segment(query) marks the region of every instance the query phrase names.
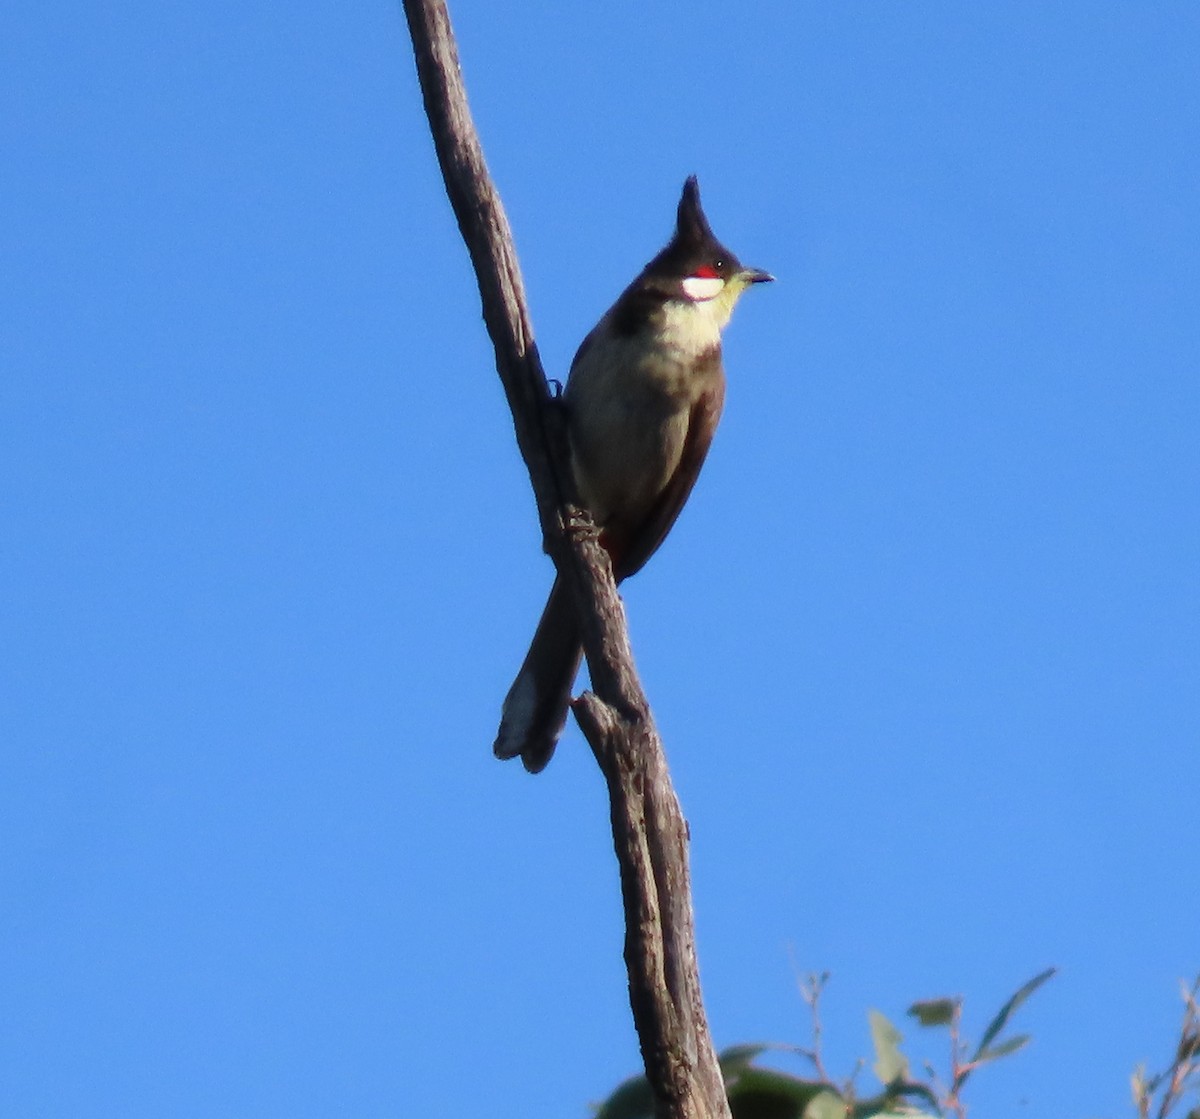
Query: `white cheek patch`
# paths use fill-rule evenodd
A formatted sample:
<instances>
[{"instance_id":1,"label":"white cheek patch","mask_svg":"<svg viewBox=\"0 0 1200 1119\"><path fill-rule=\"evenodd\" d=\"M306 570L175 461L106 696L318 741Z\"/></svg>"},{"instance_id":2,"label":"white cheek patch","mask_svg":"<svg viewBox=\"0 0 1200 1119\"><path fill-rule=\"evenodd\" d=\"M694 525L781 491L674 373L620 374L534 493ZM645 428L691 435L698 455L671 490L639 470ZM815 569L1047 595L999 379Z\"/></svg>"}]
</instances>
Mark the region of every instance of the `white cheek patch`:
<instances>
[{"instance_id":1,"label":"white cheek patch","mask_svg":"<svg viewBox=\"0 0 1200 1119\"><path fill-rule=\"evenodd\" d=\"M688 276L682 282L683 291L688 298L694 301L706 301L716 297L722 290L725 285L725 281L719 277Z\"/></svg>"}]
</instances>

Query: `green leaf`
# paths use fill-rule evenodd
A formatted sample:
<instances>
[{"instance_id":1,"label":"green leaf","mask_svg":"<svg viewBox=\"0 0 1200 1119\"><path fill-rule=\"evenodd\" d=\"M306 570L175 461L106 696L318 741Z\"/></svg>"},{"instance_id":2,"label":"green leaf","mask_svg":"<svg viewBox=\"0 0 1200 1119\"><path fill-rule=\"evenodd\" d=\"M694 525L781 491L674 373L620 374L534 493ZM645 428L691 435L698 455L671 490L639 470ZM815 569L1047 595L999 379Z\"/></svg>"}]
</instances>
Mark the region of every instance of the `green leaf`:
<instances>
[{"instance_id":1,"label":"green leaf","mask_svg":"<svg viewBox=\"0 0 1200 1119\"><path fill-rule=\"evenodd\" d=\"M766 1052L782 1052L807 1057L809 1052L794 1045L783 1043L747 1043L730 1046L718 1054L718 1062L726 1079L743 1069L752 1065L753 1061Z\"/></svg>"},{"instance_id":2,"label":"green leaf","mask_svg":"<svg viewBox=\"0 0 1200 1119\"><path fill-rule=\"evenodd\" d=\"M1001 1058L1023 1048L1031 1039L1029 1034L1021 1034L1013 1037L1000 1044L977 1053L972 1062L977 1065Z\"/></svg>"},{"instance_id":3,"label":"green leaf","mask_svg":"<svg viewBox=\"0 0 1200 1119\"><path fill-rule=\"evenodd\" d=\"M919 1081L913 1081L893 1086L889 1093L894 1097L916 1097L927 1103L936 1110L939 1108L939 1099L929 1086Z\"/></svg>"},{"instance_id":4,"label":"green leaf","mask_svg":"<svg viewBox=\"0 0 1200 1119\"><path fill-rule=\"evenodd\" d=\"M595 1119L654 1119L655 1111L655 1102L649 1082L643 1074L630 1078L622 1083L596 1110Z\"/></svg>"},{"instance_id":5,"label":"green leaf","mask_svg":"<svg viewBox=\"0 0 1200 1119\"><path fill-rule=\"evenodd\" d=\"M802 1079L776 1070L756 1068L747 1066L727 1085L727 1094L733 1119L801 1119L811 1101L828 1087L821 1082Z\"/></svg>"},{"instance_id":6,"label":"green leaf","mask_svg":"<svg viewBox=\"0 0 1200 1119\"><path fill-rule=\"evenodd\" d=\"M971 1061L975 1061L989 1048L991 1043L1004 1028L1013 1012L1033 994L1039 987L1056 974L1057 969L1052 967L1047 969L1023 985L1004 1005L989 1024Z\"/></svg>"},{"instance_id":7,"label":"green leaf","mask_svg":"<svg viewBox=\"0 0 1200 1119\"><path fill-rule=\"evenodd\" d=\"M883 1014L876 1010L871 1010L868 1015L876 1059L873 1069L881 1084L888 1085L897 1080L907 1079L908 1062L897 1046L904 1037Z\"/></svg>"},{"instance_id":8,"label":"green leaf","mask_svg":"<svg viewBox=\"0 0 1200 1119\"><path fill-rule=\"evenodd\" d=\"M944 1026L951 1023L957 1010L961 1005L961 998L944 997L936 999L919 1001L912 1004L907 1011L908 1015L917 1019L921 1027L931 1027Z\"/></svg>"},{"instance_id":9,"label":"green leaf","mask_svg":"<svg viewBox=\"0 0 1200 1119\"><path fill-rule=\"evenodd\" d=\"M938 1112L940 1106L938 1097L926 1084L916 1081L897 1081L887 1086L884 1091L872 1097L857 1099L852 1106L853 1119L876 1119L876 1117L895 1116L917 1119L926 1113L919 1111L913 1100L919 1100Z\"/></svg>"},{"instance_id":10,"label":"green leaf","mask_svg":"<svg viewBox=\"0 0 1200 1119\"><path fill-rule=\"evenodd\" d=\"M769 1094L747 1093L729 1101L731 1119L803 1119L803 1109L792 1102Z\"/></svg>"},{"instance_id":11,"label":"green leaf","mask_svg":"<svg viewBox=\"0 0 1200 1119\"><path fill-rule=\"evenodd\" d=\"M939 1117L929 1113L906 1109L899 1111L878 1111L861 1117L861 1119L939 1119Z\"/></svg>"},{"instance_id":12,"label":"green leaf","mask_svg":"<svg viewBox=\"0 0 1200 1119\"><path fill-rule=\"evenodd\" d=\"M772 1043L752 1043L729 1046L718 1054L718 1062L724 1075L727 1079L742 1069L750 1066L755 1059L763 1053L773 1048L786 1048Z\"/></svg>"},{"instance_id":13,"label":"green leaf","mask_svg":"<svg viewBox=\"0 0 1200 1119\"><path fill-rule=\"evenodd\" d=\"M927 1113L905 1108L898 1111L893 1110L871 1111L859 1114L857 1107L855 1111L855 1119L938 1119L938 1116Z\"/></svg>"},{"instance_id":14,"label":"green leaf","mask_svg":"<svg viewBox=\"0 0 1200 1119\"><path fill-rule=\"evenodd\" d=\"M845 1119L846 1113L846 1106L844 1100L837 1094L829 1089L825 1089L812 1099L803 1112L802 1119Z\"/></svg>"}]
</instances>

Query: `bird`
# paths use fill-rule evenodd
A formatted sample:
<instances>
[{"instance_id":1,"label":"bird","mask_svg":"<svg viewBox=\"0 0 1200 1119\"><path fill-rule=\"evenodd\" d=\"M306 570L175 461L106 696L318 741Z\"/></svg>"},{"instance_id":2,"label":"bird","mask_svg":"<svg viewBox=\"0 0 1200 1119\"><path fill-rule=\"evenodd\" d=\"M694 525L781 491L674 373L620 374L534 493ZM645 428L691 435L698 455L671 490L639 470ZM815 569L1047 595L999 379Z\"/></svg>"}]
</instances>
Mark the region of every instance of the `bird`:
<instances>
[{"instance_id":1,"label":"bird","mask_svg":"<svg viewBox=\"0 0 1200 1119\"><path fill-rule=\"evenodd\" d=\"M646 265L584 339L573 360L562 396L573 476L580 499L596 525L618 583L639 571L668 535L697 480L721 415L725 389L720 337L740 296L751 286L775 279L768 272L744 266L714 235L702 208L697 177L687 178L677 208L675 230L668 244ZM505 699L493 752L501 760L520 756L527 771L537 773L549 763L565 724L572 690L583 656L581 633L570 588L560 575L556 578L524 662Z\"/></svg>"}]
</instances>

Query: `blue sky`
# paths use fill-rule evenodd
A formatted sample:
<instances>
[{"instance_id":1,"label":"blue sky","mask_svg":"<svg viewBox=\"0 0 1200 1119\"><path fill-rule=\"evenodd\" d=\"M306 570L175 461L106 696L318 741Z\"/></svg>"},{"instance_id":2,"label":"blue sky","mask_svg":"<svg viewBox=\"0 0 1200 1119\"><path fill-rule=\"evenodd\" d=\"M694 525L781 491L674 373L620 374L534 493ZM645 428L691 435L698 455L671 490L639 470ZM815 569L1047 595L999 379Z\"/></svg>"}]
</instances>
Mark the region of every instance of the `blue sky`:
<instances>
[{"instance_id":1,"label":"blue sky","mask_svg":"<svg viewBox=\"0 0 1200 1119\"><path fill-rule=\"evenodd\" d=\"M843 1073L868 1049L867 1008L899 1018L913 998L965 993L969 1033L1022 981L1051 963L1063 971L1022 1013L1035 1045L978 1078L974 1115L1128 1116L1128 1076L1137 1061L1167 1059L1178 1014L1177 980L1200 970L1200 899L1195 842L1200 773L1200 153L1200 14L1184 3L525 5L458 0L452 7L477 124L516 234L547 370L562 377L578 340L669 233L680 183L696 172L715 232L745 260L779 277L741 304L727 336L727 411L701 482L666 547L624 591L635 649L691 826L701 968L716 1041L808 1040L795 972L831 970L826 1012L830 1065ZM0 913L0 1112L17 1117L579 1115L639 1064L625 993L618 890L600 778L576 730L538 779L489 756L497 715L551 579L467 264L432 155L400 12L392 5L11 4L0 19L0 471ZM935 1041L908 1032L913 1056L941 1057Z\"/></svg>"}]
</instances>

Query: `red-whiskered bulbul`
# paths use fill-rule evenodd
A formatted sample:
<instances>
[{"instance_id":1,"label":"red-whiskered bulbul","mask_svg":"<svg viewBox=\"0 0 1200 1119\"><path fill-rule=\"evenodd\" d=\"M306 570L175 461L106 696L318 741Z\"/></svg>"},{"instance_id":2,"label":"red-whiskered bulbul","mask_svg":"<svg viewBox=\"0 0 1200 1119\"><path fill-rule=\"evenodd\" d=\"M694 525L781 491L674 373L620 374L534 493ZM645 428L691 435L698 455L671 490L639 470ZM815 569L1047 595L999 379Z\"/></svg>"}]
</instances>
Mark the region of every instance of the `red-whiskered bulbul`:
<instances>
[{"instance_id":1,"label":"red-whiskered bulbul","mask_svg":"<svg viewBox=\"0 0 1200 1119\"><path fill-rule=\"evenodd\" d=\"M767 272L745 267L714 237L701 207L697 180L693 175L684 184L673 238L631 283L583 341L573 361L563 397L574 477L579 495L599 529L618 582L637 572L657 549L675 521L699 475L722 410L724 386L720 336L740 295L751 285L773 279ZM494 752L500 759L521 756L526 769L537 773L549 762L565 723L573 685L583 654L571 590L557 577L525 660L505 700Z\"/></svg>"}]
</instances>

